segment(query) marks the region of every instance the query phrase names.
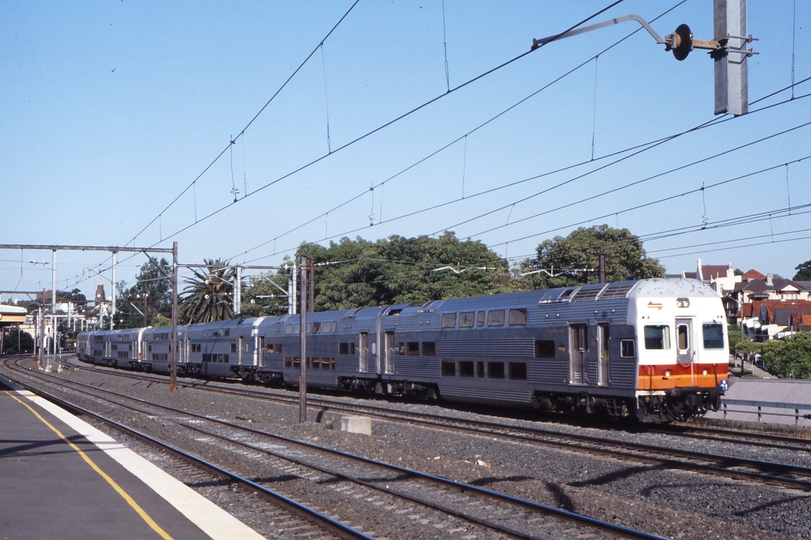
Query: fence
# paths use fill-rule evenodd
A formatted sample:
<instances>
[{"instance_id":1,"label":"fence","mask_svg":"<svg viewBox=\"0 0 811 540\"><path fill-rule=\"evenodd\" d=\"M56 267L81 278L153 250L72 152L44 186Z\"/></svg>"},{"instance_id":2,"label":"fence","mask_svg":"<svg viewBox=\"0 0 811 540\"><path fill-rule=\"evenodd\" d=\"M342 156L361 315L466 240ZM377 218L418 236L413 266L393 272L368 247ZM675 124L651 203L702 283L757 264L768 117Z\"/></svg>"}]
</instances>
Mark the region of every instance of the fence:
<instances>
[{"instance_id":1,"label":"fence","mask_svg":"<svg viewBox=\"0 0 811 540\"><path fill-rule=\"evenodd\" d=\"M794 418L795 425L799 425L800 419L811 419L811 413L805 414L800 414L800 411L811 411L811 404L799 404L781 403L734 399L722 399L722 406L723 416L726 420L728 412L757 415L757 421L762 423L762 416L771 416L789 418ZM781 412L764 412L763 408L768 409L793 410L793 414ZM737 409L732 409L727 407L729 406L752 407L757 410Z\"/></svg>"}]
</instances>

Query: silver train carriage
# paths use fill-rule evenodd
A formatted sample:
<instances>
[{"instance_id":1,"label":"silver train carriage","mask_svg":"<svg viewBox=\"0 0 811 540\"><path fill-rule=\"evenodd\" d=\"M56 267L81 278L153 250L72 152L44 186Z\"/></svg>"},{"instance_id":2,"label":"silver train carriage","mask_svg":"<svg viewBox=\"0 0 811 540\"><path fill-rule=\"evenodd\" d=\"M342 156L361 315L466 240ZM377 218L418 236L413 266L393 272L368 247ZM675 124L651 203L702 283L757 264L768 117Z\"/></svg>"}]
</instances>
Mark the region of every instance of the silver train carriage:
<instances>
[{"instance_id":1,"label":"silver train carriage","mask_svg":"<svg viewBox=\"0 0 811 540\"><path fill-rule=\"evenodd\" d=\"M372 394L404 396L507 407L525 407L570 413L601 414L611 417L634 417L644 422L683 420L718 408L728 380L728 352L726 322L720 296L699 281L678 278L619 282L330 312L308 313L306 364L308 386ZM297 385L301 371L300 316L290 315L185 326L179 339L178 374L241 378L275 384ZM141 331L147 358L152 358L152 370L168 371L168 334L166 328ZM160 346L161 369L157 369L153 355Z\"/></svg>"}]
</instances>

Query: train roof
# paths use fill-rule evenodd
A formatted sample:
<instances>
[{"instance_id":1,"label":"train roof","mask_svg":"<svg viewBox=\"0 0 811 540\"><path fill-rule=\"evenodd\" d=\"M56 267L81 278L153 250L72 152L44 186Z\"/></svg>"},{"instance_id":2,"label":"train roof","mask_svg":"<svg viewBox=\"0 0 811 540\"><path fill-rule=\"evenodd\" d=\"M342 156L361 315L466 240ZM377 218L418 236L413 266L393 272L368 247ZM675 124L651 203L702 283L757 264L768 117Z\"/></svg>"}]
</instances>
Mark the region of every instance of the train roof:
<instances>
[{"instance_id":1,"label":"train roof","mask_svg":"<svg viewBox=\"0 0 811 540\"><path fill-rule=\"evenodd\" d=\"M452 311L477 310L510 306L527 306L553 303L624 299L640 297L719 297L716 292L699 280L683 278L651 278L651 279L592 284L472 297L440 300L389 307L389 314L419 311Z\"/></svg>"}]
</instances>

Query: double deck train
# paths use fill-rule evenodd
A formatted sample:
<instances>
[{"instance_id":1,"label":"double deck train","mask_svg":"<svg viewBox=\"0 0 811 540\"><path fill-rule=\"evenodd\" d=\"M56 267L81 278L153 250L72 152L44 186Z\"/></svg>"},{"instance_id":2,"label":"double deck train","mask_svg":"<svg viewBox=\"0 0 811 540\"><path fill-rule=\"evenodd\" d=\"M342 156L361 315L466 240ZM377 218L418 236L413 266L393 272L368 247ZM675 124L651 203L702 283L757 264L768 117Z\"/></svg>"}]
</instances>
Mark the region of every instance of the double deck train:
<instances>
[{"instance_id":1,"label":"double deck train","mask_svg":"<svg viewBox=\"0 0 811 540\"><path fill-rule=\"evenodd\" d=\"M240 379L280 385L297 385L304 360L308 387L334 389L366 394L402 396L504 407L529 407L541 410L635 418L644 422L668 422L702 415L708 410L717 410L728 379L727 325L720 297L700 281L677 278L618 282L464 298L306 314L306 328L301 328L299 315L274 316L187 325L178 328L177 375ZM80 333L76 351L83 361L148 371L167 372L171 369L171 330L165 327ZM300 332L306 332L306 358L300 358Z\"/></svg>"}]
</instances>

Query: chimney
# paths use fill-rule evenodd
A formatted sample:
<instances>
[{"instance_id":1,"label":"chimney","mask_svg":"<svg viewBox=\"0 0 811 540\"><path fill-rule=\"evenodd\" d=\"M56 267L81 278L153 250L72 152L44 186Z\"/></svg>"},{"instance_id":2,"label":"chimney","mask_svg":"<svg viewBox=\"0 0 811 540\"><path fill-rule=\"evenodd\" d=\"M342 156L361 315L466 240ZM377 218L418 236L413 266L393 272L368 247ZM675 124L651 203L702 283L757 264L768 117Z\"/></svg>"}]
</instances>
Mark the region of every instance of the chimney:
<instances>
[{"instance_id":1,"label":"chimney","mask_svg":"<svg viewBox=\"0 0 811 540\"><path fill-rule=\"evenodd\" d=\"M95 299L97 304L104 302L105 298L105 294L103 284L99 283L97 286L97 289L95 295Z\"/></svg>"},{"instance_id":2,"label":"chimney","mask_svg":"<svg viewBox=\"0 0 811 540\"><path fill-rule=\"evenodd\" d=\"M773 283L773 275L769 273L766 277L766 285L771 287L771 286L775 285Z\"/></svg>"}]
</instances>

